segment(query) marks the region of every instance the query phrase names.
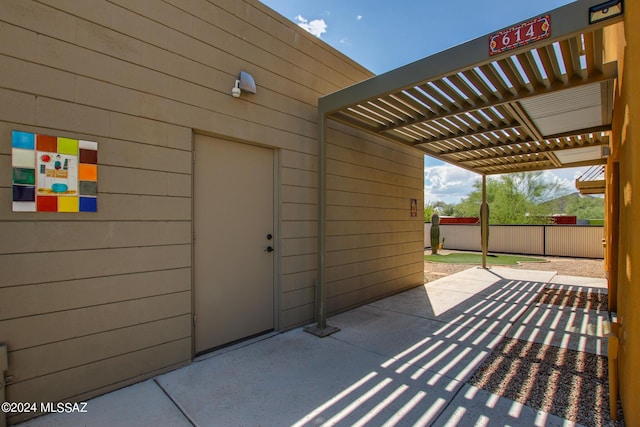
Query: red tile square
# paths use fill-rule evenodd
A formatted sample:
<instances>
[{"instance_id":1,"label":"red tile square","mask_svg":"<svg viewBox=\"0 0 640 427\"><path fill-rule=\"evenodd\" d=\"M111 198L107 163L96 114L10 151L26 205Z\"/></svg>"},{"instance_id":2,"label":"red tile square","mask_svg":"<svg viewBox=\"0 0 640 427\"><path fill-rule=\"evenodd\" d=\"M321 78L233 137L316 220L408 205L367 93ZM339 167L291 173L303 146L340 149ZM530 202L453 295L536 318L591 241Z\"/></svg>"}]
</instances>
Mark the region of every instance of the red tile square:
<instances>
[{"instance_id":1,"label":"red tile square","mask_svg":"<svg viewBox=\"0 0 640 427\"><path fill-rule=\"evenodd\" d=\"M36 206L37 206L36 210L39 212L58 212L58 196L36 196Z\"/></svg>"}]
</instances>

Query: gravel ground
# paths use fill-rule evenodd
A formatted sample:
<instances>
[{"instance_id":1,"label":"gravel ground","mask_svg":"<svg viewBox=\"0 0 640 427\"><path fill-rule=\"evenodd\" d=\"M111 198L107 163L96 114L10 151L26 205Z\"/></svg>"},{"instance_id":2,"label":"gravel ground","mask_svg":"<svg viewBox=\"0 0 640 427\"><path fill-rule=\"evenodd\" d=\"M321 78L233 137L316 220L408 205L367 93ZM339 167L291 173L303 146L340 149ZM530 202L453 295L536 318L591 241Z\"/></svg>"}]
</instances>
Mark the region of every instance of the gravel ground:
<instances>
[{"instance_id":1,"label":"gravel ground","mask_svg":"<svg viewBox=\"0 0 640 427\"><path fill-rule=\"evenodd\" d=\"M507 267L511 268L533 270L556 271L558 275L578 276L600 278L605 278L604 264L602 259L569 258L561 257L552 257L532 256L530 257L541 258L546 262L524 263ZM424 270L425 282L429 282L445 276L477 266L474 264L450 264L444 263L424 262ZM438 252L444 255L453 252L463 252L461 251L442 250ZM430 254L430 250L425 252L425 255Z\"/></svg>"},{"instance_id":2,"label":"gravel ground","mask_svg":"<svg viewBox=\"0 0 640 427\"><path fill-rule=\"evenodd\" d=\"M611 427L624 426L620 403L618 407L618 422L612 421L609 413L608 366L607 357L510 338L504 338L467 382L475 386L526 405L590 427L604 426ZM605 278L603 260L534 256L546 262L526 263L506 267L519 269L553 271L560 275ZM547 289L540 293L536 303L560 305L597 311L606 310L606 294L599 292L579 292L567 290ZM424 262L425 281L431 281L476 266L472 264L453 264ZM457 252L444 250L442 254Z\"/></svg>"},{"instance_id":3,"label":"gravel ground","mask_svg":"<svg viewBox=\"0 0 640 427\"><path fill-rule=\"evenodd\" d=\"M468 381L475 386L529 406L590 427L609 426L613 427L624 426L620 405L618 405L618 422L611 421L609 413L608 372L607 357L510 338L505 338L496 348Z\"/></svg>"}]
</instances>

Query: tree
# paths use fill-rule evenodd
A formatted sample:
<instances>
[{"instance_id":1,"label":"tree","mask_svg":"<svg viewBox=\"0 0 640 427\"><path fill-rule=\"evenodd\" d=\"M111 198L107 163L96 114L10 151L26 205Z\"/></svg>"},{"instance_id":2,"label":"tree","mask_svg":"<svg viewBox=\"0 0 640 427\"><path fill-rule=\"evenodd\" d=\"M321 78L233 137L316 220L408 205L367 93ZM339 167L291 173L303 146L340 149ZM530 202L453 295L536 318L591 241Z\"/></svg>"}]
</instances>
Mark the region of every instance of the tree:
<instances>
[{"instance_id":1,"label":"tree","mask_svg":"<svg viewBox=\"0 0 640 427\"><path fill-rule=\"evenodd\" d=\"M548 215L552 214L551 207L542 203L558 196L564 192L563 186L556 182L545 181L541 172L524 172L505 175L487 180L487 200L491 207L490 224L525 224L546 223ZM473 183L474 190L458 204L453 208L456 216L477 216L482 199L482 193L481 180Z\"/></svg>"},{"instance_id":2,"label":"tree","mask_svg":"<svg viewBox=\"0 0 640 427\"><path fill-rule=\"evenodd\" d=\"M577 196L577 197L570 199L568 202L565 210L565 214L575 216L579 219L604 219L604 198L586 196L584 197Z\"/></svg>"},{"instance_id":3,"label":"tree","mask_svg":"<svg viewBox=\"0 0 640 427\"><path fill-rule=\"evenodd\" d=\"M601 197L597 197L588 195L582 196L578 193L573 193L547 202L555 214L573 215L580 219L604 219L604 199Z\"/></svg>"},{"instance_id":4,"label":"tree","mask_svg":"<svg viewBox=\"0 0 640 427\"><path fill-rule=\"evenodd\" d=\"M447 203L443 201L437 201L435 202L426 202L424 209L424 222L431 222L431 216L436 210L440 216L454 216L454 207L455 205Z\"/></svg>"},{"instance_id":5,"label":"tree","mask_svg":"<svg viewBox=\"0 0 640 427\"><path fill-rule=\"evenodd\" d=\"M432 203L427 203L424 208L424 222L430 222L431 220L431 215L432 215L434 211L434 207Z\"/></svg>"}]
</instances>

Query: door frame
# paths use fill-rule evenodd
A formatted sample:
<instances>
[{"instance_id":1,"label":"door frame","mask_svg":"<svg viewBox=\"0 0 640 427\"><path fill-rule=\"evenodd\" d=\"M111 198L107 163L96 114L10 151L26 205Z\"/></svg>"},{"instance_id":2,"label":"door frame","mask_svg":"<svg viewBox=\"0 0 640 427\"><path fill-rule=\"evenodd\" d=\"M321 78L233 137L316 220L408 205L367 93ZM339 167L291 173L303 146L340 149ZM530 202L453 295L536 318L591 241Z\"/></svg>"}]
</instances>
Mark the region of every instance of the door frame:
<instances>
[{"instance_id":1,"label":"door frame","mask_svg":"<svg viewBox=\"0 0 640 427\"><path fill-rule=\"evenodd\" d=\"M195 180L196 154L195 145L196 135L220 139L231 142L269 149L273 150L273 230L275 250L274 254L273 277L273 319L274 331L279 331L281 327L281 314L282 286L280 278L281 264L280 208L281 192L281 185L280 150L276 147L204 131L193 130L191 137L192 171L191 188L191 246L191 318L191 359L196 358L195 325L195 267L195 231Z\"/></svg>"}]
</instances>

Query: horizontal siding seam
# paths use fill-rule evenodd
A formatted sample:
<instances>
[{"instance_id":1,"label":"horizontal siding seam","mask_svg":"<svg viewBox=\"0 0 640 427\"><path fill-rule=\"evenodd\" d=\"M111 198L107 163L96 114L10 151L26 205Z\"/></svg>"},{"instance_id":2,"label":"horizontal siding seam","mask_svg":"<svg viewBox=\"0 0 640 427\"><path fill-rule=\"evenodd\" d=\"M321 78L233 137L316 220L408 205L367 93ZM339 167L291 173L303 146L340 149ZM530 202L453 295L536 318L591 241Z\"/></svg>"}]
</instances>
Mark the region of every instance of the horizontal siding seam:
<instances>
[{"instance_id":1,"label":"horizontal siding seam","mask_svg":"<svg viewBox=\"0 0 640 427\"><path fill-rule=\"evenodd\" d=\"M112 223L137 223L141 222L146 223L191 223L191 220L183 220L179 219L173 220L152 219L146 220L132 220L124 219L120 220L116 219L98 219L94 220L80 219L76 220L76 219L67 220L61 219L38 219L37 224L48 224L67 223L71 222L76 223L107 224ZM9 219L0 219L0 224L5 223L29 223L34 222L34 219L19 220Z\"/></svg>"},{"instance_id":2,"label":"horizontal siding seam","mask_svg":"<svg viewBox=\"0 0 640 427\"><path fill-rule=\"evenodd\" d=\"M306 256L315 255L317 254L317 250L313 250L309 252L297 251L297 252L285 255L281 255L281 259L283 260L287 259L291 259L295 257Z\"/></svg>"},{"instance_id":3,"label":"horizontal siding seam","mask_svg":"<svg viewBox=\"0 0 640 427\"><path fill-rule=\"evenodd\" d=\"M297 305L293 305L283 309L283 313L285 313L285 312L298 309L302 307L306 307L314 304L313 301L309 301L311 302L302 303Z\"/></svg>"},{"instance_id":4,"label":"horizontal siding seam","mask_svg":"<svg viewBox=\"0 0 640 427\"><path fill-rule=\"evenodd\" d=\"M111 305L134 301L142 301L146 299L171 295L175 295L187 293L191 293L191 289L185 289L178 291L146 295L142 297L125 299L107 302L100 304L83 305L82 307L76 307L63 310L56 310L39 313L30 314L26 316L18 316L0 320L0 322L6 322L14 320L25 319L35 317L46 316L50 314L66 313L79 310L83 310L88 308L105 307ZM97 333L112 331L129 327L130 326L124 326L120 328L110 329L98 332ZM169 319L173 317L183 316L190 313L183 313L168 317L165 319ZM143 325L146 323L151 323L157 320L162 320L166 318L162 318L160 319L156 319L150 322L135 323L138 325ZM70 338L71 339L87 336L96 335L94 334L88 334ZM18 350L24 350L28 348L37 347L42 344L29 347L23 347ZM69 341L68 340L52 341L57 342ZM46 344L51 344L51 342L47 342Z\"/></svg>"},{"instance_id":5,"label":"horizontal siding seam","mask_svg":"<svg viewBox=\"0 0 640 427\"><path fill-rule=\"evenodd\" d=\"M283 291L283 295L292 293L296 293L310 289L315 289L315 285L310 285L299 288L293 289L287 291ZM309 303L305 303L304 305L308 304Z\"/></svg>"},{"instance_id":6,"label":"horizontal siding seam","mask_svg":"<svg viewBox=\"0 0 640 427\"><path fill-rule=\"evenodd\" d=\"M390 280L385 280L373 283L367 286L355 289L350 290L342 293L335 293L327 298L334 298L350 294L356 292L360 292L366 289L386 284L395 282L414 276L418 274L423 273L423 270L417 271L408 273L402 276L396 277ZM333 289L338 290L341 288L339 287Z\"/></svg>"},{"instance_id":7,"label":"horizontal siding seam","mask_svg":"<svg viewBox=\"0 0 640 427\"><path fill-rule=\"evenodd\" d=\"M423 193L423 187L415 185L409 184L400 184L390 183L384 180L380 181L371 179L366 179L358 177L344 175L340 174L332 173L327 173L327 177L333 177L337 178L350 179L372 184L380 185L384 185L390 187L398 189L404 189L409 190L420 191L420 197ZM327 186L329 191L334 191L338 188L332 188L331 186ZM362 193L364 194L381 195L379 192L377 193ZM419 183L422 181L419 177L414 179Z\"/></svg>"},{"instance_id":8,"label":"horizontal siding seam","mask_svg":"<svg viewBox=\"0 0 640 427\"><path fill-rule=\"evenodd\" d=\"M317 191L317 187L310 187L302 185L290 184L280 184L280 193L286 192L290 190L299 190L306 191L309 196L313 196L312 199L317 199L317 195L315 194ZM286 201L282 203L299 203L297 202L286 202ZM310 202L306 202L304 203L310 204ZM317 202L314 203L317 204Z\"/></svg>"},{"instance_id":9,"label":"horizontal siding seam","mask_svg":"<svg viewBox=\"0 0 640 427\"><path fill-rule=\"evenodd\" d=\"M391 248L415 244L420 244L422 249L422 239L418 240L388 244L384 244L365 246L360 246L346 249L332 250L327 250L327 255L332 254L338 256L342 253L352 252L374 248L380 248L382 251L385 248ZM416 251L409 251L407 252L402 252L380 257L363 259L357 262L350 262L343 264L331 264L330 267L353 264L360 262L364 262L373 260L384 259L388 259L392 257L407 255L412 254Z\"/></svg>"},{"instance_id":10,"label":"horizontal siding seam","mask_svg":"<svg viewBox=\"0 0 640 427\"><path fill-rule=\"evenodd\" d=\"M291 207L296 206L310 206L317 207L317 203L309 202L290 202L284 201L286 202L281 202L282 207L286 207L287 206Z\"/></svg>"},{"instance_id":11,"label":"horizontal siding seam","mask_svg":"<svg viewBox=\"0 0 640 427\"><path fill-rule=\"evenodd\" d=\"M58 253L73 252L85 252L105 250L131 249L138 248L146 248L144 249L161 247L184 246L190 246L192 238L190 234L187 237L186 241L180 242L160 244L140 245L110 246L100 247L93 246L88 248L78 249L66 249L51 251L53 250L43 251L31 251L7 253L0 253L0 257L5 256L27 255L36 254Z\"/></svg>"},{"instance_id":12,"label":"horizontal siding seam","mask_svg":"<svg viewBox=\"0 0 640 427\"><path fill-rule=\"evenodd\" d=\"M366 163L368 162L357 163L346 161L342 158L328 155L326 160L329 160L345 164L374 170L386 173L402 176L411 177L415 177L415 174L408 174L400 172L394 171L391 168L387 169L382 169ZM377 156L369 152L361 153L381 160L385 163L391 163L400 167L400 168L405 170L414 169L414 172L418 171L422 173L423 169L418 167L395 161L381 156Z\"/></svg>"},{"instance_id":13,"label":"horizontal siding seam","mask_svg":"<svg viewBox=\"0 0 640 427\"><path fill-rule=\"evenodd\" d=\"M191 265L186 265L188 266L175 267L164 269L158 269L139 271L134 271L123 273L117 273L105 275L83 277L58 280L54 280L43 282L38 282L17 284L4 286L0 286L0 289L19 287L30 286L34 286L50 284L70 282L77 281L82 281L90 279L111 278L121 276L125 276L129 275L159 272L165 271L169 271L191 269L192 267Z\"/></svg>"},{"instance_id":14,"label":"horizontal siding seam","mask_svg":"<svg viewBox=\"0 0 640 427\"><path fill-rule=\"evenodd\" d=\"M282 273L282 277L290 276L295 275L300 275L306 273L312 273L316 274L317 270L317 268L313 267L315 268L311 268L303 270L298 271L296 270L289 271Z\"/></svg>"},{"instance_id":15,"label":"horizontal siding seam","mask_svg":"<svg viewBox=\"0 0 640 427\"><path fill-rule=\"evenodd\" d=\"M392 195L388 195L376 193L371 193L355 191L342 190L337 188L329 190L333 193L340 193L357 195L368 196L376 196L388 199L393 199L406 201L406 197ZM353 205L345 205L348 206L355 206ZM367 205L362 207L368 207ZM386 184L389 185L391 184ZM342 205L337 205L340 206Z\"/></svg>"},{"instance_id":16,"label":"horizontal siding seam","mask_svg":"<svg viewBox=\"0 0 640 427\"><path fill-rule=\"evenodd\" d=\"M377 210L383 212L406 212L408 208L400 207L390 207L372 206L356 204L331 204L327 203L327 207L347 208L356 209ZM359 221L364 219L358 218L358 222ZM401 198L405 200L407 198ZM379 220L378 218L374 220Z\"/></svg>"},{"instance_id":17,"label":"horizontal siding seam","mask_svg":"<svg viewBox=\"0 0 640 427\"><path fill-rule=\"evenodd\" d=\"M115 195L138 196L146 196L166 198L192 200L193 196L183 196L167 194L141 193L133 193L129 192L129 193L109 191L98 190L98 201L101 194L106 195ZM10 189L13 187L4 186L0 186L0 189ZM13 220L3 220L3 222L9 221ZM179 221L187 221L185 220L176 220ZM162 220L154 220L157 221L164 221ZM129 220L123 220L126 221L131 221ZM145 221L144 219L140 221ZM169 219L165 221L170 221ZM74 222L77 220L73 220Z\"/></svg>"},{"instance_id":18,"label":"horizontal siding seam","mask_svg":"<svg viewBox=\"0 0 640 427\"><path fill-rule=\"evenodd\" d=\"M415 219L407 218L406 220L400 219L390 219L386 220L376 219L356 219L352 220L342 219L334 219L326 221L329 223L333 222L346 223L372 223L376 222L389 224L390 223L398 223L403 224L415 222ZM342 236L344 234L335 234L327 233L327 236L332 237L338 236ZM417 231L415 230L402 230L402 232ZM354 235L358 235L361 233L357 233Z\"/></svg>"},{"instance_id":19,"label":"horizontal siding seam","mask_svg":"<svg viewBox=\"0 0 640 427\"><path fill-rule=\"evenodd\" d=\"M411 276L415 275L415 273L397 278L397 280L380 282L366 287L348 291L344 293L332 295L327 297L328 301L334 302L342 298L378 287L385 286L404 279L409 280ZM373 301L376 301L397 293L416 287L423 285L420 281L416 282L412 281L409 285L401 286L396 289L383 293L378 296L366 300L365 305ZM341 311L345 310L349 310L355 307L361 306L363 304L355 304L357 305L350 304L344 308L340 308Z\"/></svg>"},{"instance_id":20,"label":"horizontal siding seam","mask_svg":"<svg viewBox=\"0 0 640 427\"><path fill-rule=\"evenodd\" d=\"M304 274L305 273L309 273L313 272L313 273L317 272L317 268L310 268L310 269L299 271L295 271L283 273L282 276L283 278L287 276L298 275Z\"/></svg>"},{"instance_id":21,"label":"horizontal siding seam","mask_svg":"<svg viewBox=\"0 0 640 427\"><path fill-rule=\"evenodd\" d=\"M44 342L39 344L12 350L9 350L9 354L15 353L43 346L70 341L80 338L88 337L105 333L112 332L140 325L150 324L155 322L177 318L185 316L191 316L191 311L167 317L158 318L144 322L140 322L116 328L102 330L95 332L55 341ZM81 309L115 304L134 300L120 301L111 303L92 306L88 306L75 309L58 311L52 313L58 313L68 311L80 310ZM168 295L189 292L191 291L181 291L167 294L157 295L158 296ZM31 315L29 316L21 317L16 319L40 316L41 315ZM137 298L141 300L146 298Z\"/></svg>"},{"instance_id":22,"label":"horizontal siding seam","mask_svg":"<svg viewBox=\"0 0 640 427\"><path fill-rule=\"evenodd\" d=\"M142 141L131 140L98 134L93 134L82 132L77 132L78 139L92 140L90 139L99 139L105 141L102 143L107 143L110 141L116 141L142 145L148 147L169 149L179 151L185 153L192 153L193 149L182 149L177 147L154 144ZM33 122L25 123L10 122L2 120L0 122L9 124L10 125L22 125L37 129L46 129L40 133L49 134L53 134L60 132L67 134L71 133L68 129L52 128L48 126L36 125ZM162 124L166 124L178 128L187 128L191 131L190 126L171 124L157 119L127 114L118 111L117 113L130 117L156 122ZM38 97L57 100L58 99L38 95ZM101 163L98 165L113 166L109 164ZM20 93L24 92L12 90L13 92ZM90 108L94 108L101 109L97 107L87 106ZM0 154L9 156L12 154L9 153L5 154ZM57 101L68 102L64 100L59 100Z\"/></svg>"},{"instance_id":23,"label":"horizontal siding seam","mask_svg":"<svg viewBox=\"0 0 640 427\"><path fill-rule=\"evenodd\" d=\"M130 166L113 164L103 163L96 164L100 167L105 167L117 169L133 170L137 171L154 172L158 172L167 174L178 175L191 176L193 175L192 171L190 172L180 172L171 170L161 169L153 169L141 167L134 167ZM191 151L177 150L175 151L188 152L193 152ZM169 147L162 147L171 150L174 148ZM192 163L190 160L189 164L191 167ZM153 147L158 147L157 145Z\"/></svg>"},{"instance_id":24,"label":"horizontal siding seam","mask_svg":"<svg viewBox=\"0 0 640 427\"><path fill-rule=\"evenodd\" d=\"M367 143L376 145L395 152L408 156L424 157L424 153L418 151L411 147L401 144L391 142L379 136L374 139L367 140ZM332 132L347 134L355 139L359 139L362 140L362 136L365 132L339 122L330 121L328 124L328 129ZM331 133L327 135L327 142L334 145L344 147L356 151L360 151L355 148L343 145L343 141L333 139L334 135Z\"/></svg>"},{"instance_id":25,"label":"horizontal siding seam","mask_svg":"<svg viewBox=\"0 0 640 427\"><path fill-rule=\"evenodd\" d=\"M297 305L293 305L282 310L283 313L285 313L289 311L296 310L302 307L308 307L314 305L312 300L309 302L304 303Z\"/></svg>"},{"instance_id":26,"label":"horizontal siding seam","mask_svg":"<svg viewBox=\"0 0 640 427\"><path fill-rule=\"evenodd\" d=\"M164 345L187 339L191 339L191 335L187 335L167 341L160 342L153 345L138 348L134 350L121 353L114 354L108 357L93 360L66 368L48 372L45 374L14 381L10 384L19 384L33 380L68 371L104 361L114 358L136 353L137 352L152 349Z\"/></svg>"},{"instance_id":27,"label":"horizontal siding seam","mask_svg":"<svg viewBox=\"0 0 640 427\"><path fill-rule=\"evenodd\" d=\"M371 183L380 185L384 185L390 187L398 189L406 189L411 190L420 191L422 196L424 190L422 186L402 185L395 184L389 183L385 181L379 181L368 179L358 178L351 176L341 175L333 173L327 173L327 177L333 177L337 178L350 179L366 183ZM329 184L328 189L330 191L334 191L339 189L337 188L332 188ZM363 192L362 194L380 195L380 193L371 193ZM415 178L416 181L420 181L420 178Z\"/></svg>"},{"instance_id":28,"label":"horizontal siding seam","mask_svg":"<svg viewBox=\"0 0 640 427\"><path fill-rule=\"evenodd\" d=\"M141 193L133 193L129 192L129 193L109 191L104 191L98 190L98 201L100 194L118 195L137 196L148 196L165 198L180 199L191 200L194 196L182 196L166 194Z\"/></svg>"},{"instance_id":29,"label":"horizontal siding seam","mask_svg":"<svg viewBox=\"0 0 640 427\"><path fill-rule=\"evenodd\" d=\"M363 259L353 262L347 262L343 264L332 264L327 266L327 268L336 268L345 267L349 265L357 265L376 261L389 260L402 257L405 257L409 255L413 255L415 252L405 252L392 255L384 256L373 258L369 258ZM392 266L395 268L418 263L418 261L414 261L406 264L400 264ZM420 258L424 257L422 248L420 251ZM349 277L344 277L344 279L347 279L359 276L363 274L358 274L360 275ZM385 268L381 270L375 270L376 272L389 270ZM372 273L364 273L365 275Z\"/></svg>"},{"instance_id":30,"label":"horizontal siding seam","mask_svg":"<svg viewBox=\"0 0 640 427\"><path fill-rule=\"evenodd\" d=\"M332 284L334 284L351 279L367 276L379 273L392 271L392 270L413 265L421 265L421 270L419 271L424 271L424 261L419 262L421 263L415 262L410 262L403 264L394 265L393 267L384 269L376 270L372 270L368 272L360 273L352 276L342 277L340 279L331 281L327 281L327 285L329 286ZM352 264L358 264L357 262ZM344 265L349 265L348 263Z\"/></svg>"},{"instance_id":31,"label":"horizontal siding seam","mask_svg":"<svg viewBox=\"0 0 640 427\"><path fill-rule=\"evenodd\" d=\"M289 165L281 165L281 169L285 170L300 171L316 174L318 173L317 169L312 169L301 167L296 167ZM300 186L294 183L295 184L283 184L289 186L296 187L300 187Z\"/></svg>"}]
</instances>

